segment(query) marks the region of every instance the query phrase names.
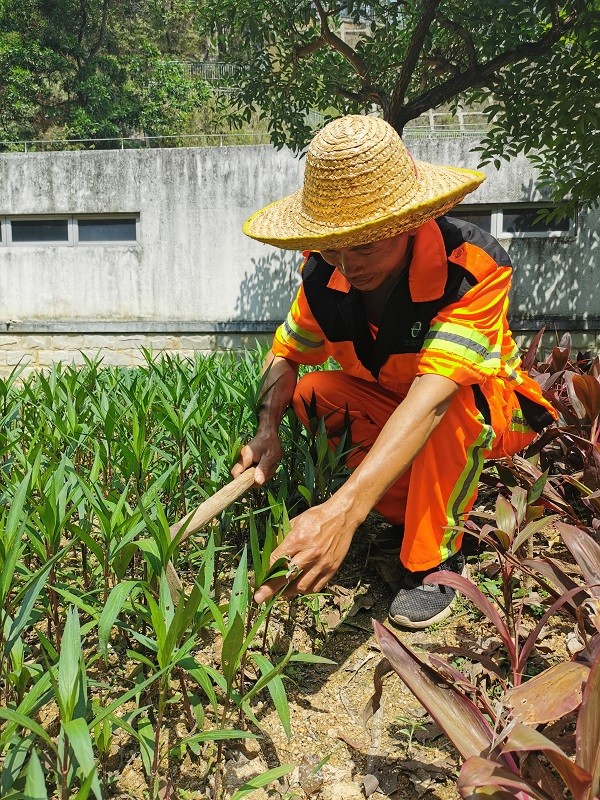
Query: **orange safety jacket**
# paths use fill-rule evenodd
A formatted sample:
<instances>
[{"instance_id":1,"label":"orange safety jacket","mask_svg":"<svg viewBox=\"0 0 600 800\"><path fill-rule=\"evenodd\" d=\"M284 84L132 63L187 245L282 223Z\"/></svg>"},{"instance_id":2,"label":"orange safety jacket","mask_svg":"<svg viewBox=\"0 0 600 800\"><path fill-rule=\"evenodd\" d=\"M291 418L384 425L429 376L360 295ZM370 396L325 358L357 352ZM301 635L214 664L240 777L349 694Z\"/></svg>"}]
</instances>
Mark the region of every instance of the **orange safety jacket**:
<instances>
[{"instance_id":1,"label":"orange safety jacket","mask_svg":"<svg viewBox=\"0 0 600 800\"><path fill-rule=\"evenodd\" d=\"M375 381L403 397L417 375L431 373L443 375L460 385L472 385L477 406L488 423L497 431L509 429L540 431L555 419L555 411L543 396L537 383L520 368L520 356L508 325L507 314L511 272L510 257L493 237L470 223L448 217L443 217L425 223L416 230L410 267L392 291L375 337L367 321L361 295L337 269L327 263L318 252L308 253L302 268L302 282L286 319L276 332L272 348L274 354L300 364L319 365L331 357L349 374L367 381ZM512 419L505 420L506 399L515 390L521 410L512 410Z\"/></svg>"}]
</instances>

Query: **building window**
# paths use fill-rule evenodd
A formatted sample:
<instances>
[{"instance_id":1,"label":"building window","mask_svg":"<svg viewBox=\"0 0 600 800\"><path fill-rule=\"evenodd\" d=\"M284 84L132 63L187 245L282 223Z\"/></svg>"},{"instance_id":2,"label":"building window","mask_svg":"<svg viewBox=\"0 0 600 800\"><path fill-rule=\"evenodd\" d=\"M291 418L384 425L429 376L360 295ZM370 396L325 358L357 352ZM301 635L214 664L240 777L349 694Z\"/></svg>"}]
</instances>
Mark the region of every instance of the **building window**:
<instances>
[{"instance_id":1,"label":"building window","mask_svg":"<svg viewBox=\"0 0 600 800\"><path fill-rule=\"evenodd\" d=\"M8 246L33 245L76 246L99 244L108 245L112 244L119 245L137 244L138 240L139 215L129 214L119 214L117 215L75 215L0 217L0 245Z\"/></svg>"},{"instance_id":2,"label":"building window","mask_svg":"<svg viewBox=\"0 0 600 800\"><path fill-rule=\"evenodd\" d=\"M548 220L544 218L538 219L539 214L542 209L551 209L556 207L548 204L491 204L489 205L460 205L449 211L449 216L473 223L497 238L516 238L539 237L543 238L566 237L573 237L576 232L576 222L565 216Z\"/></svg>"},{"instance_id":3,"label":"building window","mask_svg":"<svg viewBox=\"0 0 600 800\"><path fill-rule=\"evenodd\" d=\"M449 211L449 216L457 218L467 222L471 222L488 233L491 233L492 216L490 211L483 209L477 209L466 206L460 206Z\"/></svg>"},{"instance_id":4,"label":"building window","mask_svg":"<svg viewBox=\"0 0 600 800\"><path fill-rule=\"evenodd\" d=\"M15 244L46 243L57 244L69 244L69 219L14 219L10 220L10 241Z\"/></svg>"},{"instance_id":5,"label":"building window","mask_svg":"<svg viewBox=\"0 0 600 800\"><path fill-rule=\"evenodd\" d=\"M126 242L131 243L137 241L137 220L133 217L123 217L119 218L79 218L76 220L78 233L78 242Z\"/></svg>"},{"instance_id":6,"label":"building window","mask_svg":"<svg viewBox=\"0 0 600 800\"><path fill-rule=\"evenodd\" d=\"M527 206L522 208L508 208L502 209L502 232L511 236L528 235L551 236L568 234L570 229L570 221L567 217L563 217L549 221L545 219L538 219L540 208L533 206Z\"/></svg>"}]
</instances>

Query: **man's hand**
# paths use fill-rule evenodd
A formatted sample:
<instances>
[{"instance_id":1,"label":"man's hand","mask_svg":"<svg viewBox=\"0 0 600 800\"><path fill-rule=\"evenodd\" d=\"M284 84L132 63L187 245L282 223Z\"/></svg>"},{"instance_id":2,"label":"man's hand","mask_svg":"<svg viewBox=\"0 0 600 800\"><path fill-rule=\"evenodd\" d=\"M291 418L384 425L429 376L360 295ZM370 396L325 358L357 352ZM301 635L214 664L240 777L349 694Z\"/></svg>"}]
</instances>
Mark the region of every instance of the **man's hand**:
<instances>
[{"instance_id":1,"label":"man's hand","mask_svg":"<svg viewBox=\"0 0 600 800\"><path fill-rule=\"evenodd\" d=\"M284 453L278 432L279 426L285 412L292 400L297 381L298 365L282 357L277 357L270 350L265 359L262 372L264 383L261 391L258 429L255 435L241 450L237 461L230 473L235 478L248 468L256 464L255 485L260 486L272 477Z\"/></svg>"},{"instance_id":2,"label":"man's hand","mask_svg":"<svg viewBox=\"0 0 600 800\"><path fill-rule=\"evenodd\" d=\"M278 433L264 434L259 430L253 439L248 442L241 450L237 461L231 471L232 476L236 478L252 465L256 465L255 478L255 485L260 486L272 477L284 452Z\"/></svg>"},{"instance_id":3,"label":"man's hand","mask_svg":"<svg viewBox=\"0 0 600 800\"><path fill-rule=\"evenodd\" d=\"M283 596L287 597L321 591L338 569L347 553L354 533L360 521L349 515L333 497L322 504L314 507L291 520L291 530L281 545L273 551L271 558L272 565L277 559L288 558L300 571L299 577L292 581L283 592ZM254 595L256 602L261 603L269 599L289 582L283 577L270 581L259 588Z\"/></svg>"}]
</instances>

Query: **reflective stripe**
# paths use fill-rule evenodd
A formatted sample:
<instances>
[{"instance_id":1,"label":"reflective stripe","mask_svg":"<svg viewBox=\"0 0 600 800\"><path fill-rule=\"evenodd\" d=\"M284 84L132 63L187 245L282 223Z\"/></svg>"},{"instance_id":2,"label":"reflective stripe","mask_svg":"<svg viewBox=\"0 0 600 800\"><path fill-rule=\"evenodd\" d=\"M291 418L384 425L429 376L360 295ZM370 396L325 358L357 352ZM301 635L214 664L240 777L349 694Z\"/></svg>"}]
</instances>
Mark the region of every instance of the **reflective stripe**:
<instances>
[{"instance_id":1,"label":"reflective stripe","mask_svg":"<svg viewBox=\"0 0 600 800\"><path fill-rule=\"evenodd\" d=\"M314 351L322 348L325 344L325 340L322 335L315 333L300 326L295 319L302 319L301 313L297 298L294 301L286 319L276 332L276 337L282 344L290 346L300 352Z\"/></svg>"},{"instance_id":2,"label":"reflective stripe","mask_svg":"<svg viewBox=\"0 0 600 800\"><path fill-rule=\"evenodd\" d=\"M310 338L313 334L302 329L294 322L289 314L282 326L288 339L292 339L301 350L316 349L322 347L325 343L324 339L315 340Z\"/></svg>"},{"instance_id":3,"label":"reflective stripe","mask_svg":"<svg viewBox=\"0 0 600 800\"><path fill-rule=\"evenodd\" d=\"M516 372L507 365L505 363L504 367L504 371L508 379L518 384L523 383L523 378Z\"/></svg>"},{"instance_id":4,"label":"reflective stripe","mask_svg":"<svg viewBox=\"0 0 600 800\"><path fill-rule=\"evenodd\" d=\"M474 342L466 336L459 335L442 330L433 334L429 333L425 340L425 348L433 344L437 346L442 341L452 343L460 346L465 349L471 350L485 358L488 353L488 348ZM437 349L447 349L443 347L436 348Z\"/></svg>"},{"instance_id":5,"label":"reflective stripe","mask_svg":"<svg viewBox=\"0 0 600 800\"><path fill-rule=\"evenodd\" d=\"M494 369L499 370L502 366L500 350L490 350L490 345L486 338L476 332L471 332L461 326L433 325L426 337L424 344L424 351L428 350L446 353L460 358L478 367L483 365L489 370Z\"/></svg>"},{"instance_id":6,"label":"reflective stripe","mask_svg":"<svg viewBox=\"0 0 600 800\"><path fill-rule=\"evenodd\" d=\"M521 359L519 350L515 343L513 350L510 354L505 357L506 364L511 367L515 368L519 367L521 363Z\"/></svg>"},{"instance_id":7,"label":"reflective stripe","mask_svg":"<svg viewBox=\"0 0 600 800\"><path fill-rule=\"evenodd\" d=\"M513 431L523 433L531 433L532 429L526 421L524 416L521 410L515 409L511 415L510 430Z\"/></svg>"},{"instance_id":8,"label":"reflective stripe","mask_svg":"<svg viewBox=\"0 0 600 800\"><path fill-rule=\"evenodd\" d=\"M477 414L482 424L482 430L477 438L467 449L467 456L465 466L459 477L449 498L446 513L447 527L440 545L441 560L444 561L455 552L454 542L459 533L453 527L460 524L463 512L477 489L478 481L483 467L485 451L490 450L495 436L492 427L484 422L482 414Z\"/></svg>"},{"instance_id":9,"label":"reflective stripe","mask_svg":"<svg viewBox=\"0 0 600 800\"><path fill-rule=\"evenodd\" d=\"M489 338L479 331L468 326L450 322L445 322L441 323L434 323L431 327L428 336L437 335L438 331L446 334L450 334L457 337L457 340L465 341L474 347L477 346L487 353L491 348L491 344Z\"/></svg>"}]
</instances>

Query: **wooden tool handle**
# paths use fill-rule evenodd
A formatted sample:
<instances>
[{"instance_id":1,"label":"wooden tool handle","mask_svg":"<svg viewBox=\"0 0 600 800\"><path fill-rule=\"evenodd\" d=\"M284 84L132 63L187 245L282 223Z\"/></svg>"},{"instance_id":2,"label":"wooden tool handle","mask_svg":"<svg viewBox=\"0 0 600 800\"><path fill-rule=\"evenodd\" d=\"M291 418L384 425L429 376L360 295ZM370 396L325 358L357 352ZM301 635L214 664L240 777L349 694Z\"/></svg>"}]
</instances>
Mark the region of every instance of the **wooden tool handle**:
<instances>
[{"instance_id":1,"label":"wooden tool handle","mask_svg":"<svg viewBox=\"0 0 600 800\"><path fill-rule=\"evenodd\" d=\"M193 512L187 515L178 522L174 523L170 528L171 539L175 537L188 522L180 541L182 544L191 535L201 529L216 516L247 491L254 483L255 467L250 467L237 477L231 481L206 500Z\"/></svg>"},{"instance_id":2,"label":"wooden tool handle","mask_svg":"<svg viewBox=\"0 0 600 800\"><path fill-rule=\"evenodd\" d=\"M169 527L172 540L176 536L184 525L188 522L187 526L180 540L181 544L191 535L201 529L216 516L247 491L254 483L255 466L246 470L239 476L227 484L206 500L193 512L187 515L178 522ZM183 586L171 561L169 561L166 568L166 577L172 599L176 605L183 590Z\"/></svg>"}]
</instances>

